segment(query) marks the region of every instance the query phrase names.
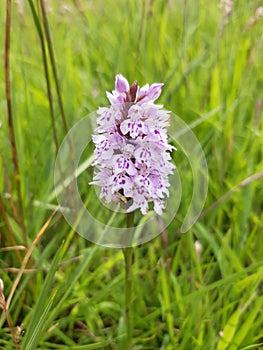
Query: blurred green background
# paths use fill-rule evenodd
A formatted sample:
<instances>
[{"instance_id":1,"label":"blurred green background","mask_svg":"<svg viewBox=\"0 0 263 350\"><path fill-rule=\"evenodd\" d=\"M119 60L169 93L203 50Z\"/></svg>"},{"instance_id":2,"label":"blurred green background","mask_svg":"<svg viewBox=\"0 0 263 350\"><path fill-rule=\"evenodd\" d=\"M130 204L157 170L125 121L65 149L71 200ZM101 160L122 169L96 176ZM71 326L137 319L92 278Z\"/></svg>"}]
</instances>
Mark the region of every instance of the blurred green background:
<instances>
[{"instance_id":1,"label":"blurred green background","mask_svg":"<svg viewBox=\"0 0 263 350\"><path fill-rule=\"evenodd\" d=\"M134 349L193 349L212 350L259 349L263 347L263 283L262 162L263 54L263 2L258 0L214 1L173 0L57 1L11 1L10 79L13 126L18 163L18 174L15 168L10 142L5 90L5 43L6 1L0 3L1 38L0 103L1 108L0 123L0 190L1 194L0 235L0 277L3 281L6 301L13 292L8 314L20 349L122 349L124 265L121 251L95 246L77 235L60 214L56 213L45 229L41 229L56 206L56 199L50 200L54 189L53 171L58 149L68 129L83 117L108 103L104 92L113 90L115 75L121 73L131 82L137 80L140 86L148 83L161 82L165 83L159 102L179 116L190 126L201 144L207 160L209 173L209 189L204 211L197 223L185 235L177 232L192 194L191 170L186 158L179 149L173 157L183 181L183 195L180 209L175 219L161 236L135 249L133 314L134 322ZM4 311L0 320L0 349L15 349ZM92 204L95 199L84 173L79 181L82 197ZM28 256L29 260L26 267L22 260ZM100 217L100 208L95 206Z\"/></svg>"}]
</instances>

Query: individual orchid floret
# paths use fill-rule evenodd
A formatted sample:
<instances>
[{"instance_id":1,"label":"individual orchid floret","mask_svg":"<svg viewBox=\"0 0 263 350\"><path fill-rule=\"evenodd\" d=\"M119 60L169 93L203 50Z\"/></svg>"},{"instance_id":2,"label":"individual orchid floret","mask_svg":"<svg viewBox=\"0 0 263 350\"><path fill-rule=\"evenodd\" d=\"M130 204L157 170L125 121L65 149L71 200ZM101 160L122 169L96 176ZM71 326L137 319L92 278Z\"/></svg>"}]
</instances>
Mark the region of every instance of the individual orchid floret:
<instances>
[{"instance_id":1,"label":"individual orchid floret","mask_svg":"<svg viewBox=\"0 0 263 350\"><path fill-rule=\"evenodd\" d=\"M119 74L115 78L115 89L111 93L107 92L107 96L111 104L109 107L98 108L97 129L98 134L93 136L93 141L95 145L95 160L93 164L96 168L92 184L101 186L100 198L105 198L106 203L112 202L125 203L125 208L128 213L139 208L144 216L149 210L149 203L153 202L153 210L160 216L165 208L165 198L169 196L169 176L175 168L171 161L171 151L175 148L168 144L167 128L170 113L162 109L163 105L157 105L153 102L160 96L163 83L146 84L141 89L136 81L130 86L126 78Z\"/></svg>"}]
</instances>

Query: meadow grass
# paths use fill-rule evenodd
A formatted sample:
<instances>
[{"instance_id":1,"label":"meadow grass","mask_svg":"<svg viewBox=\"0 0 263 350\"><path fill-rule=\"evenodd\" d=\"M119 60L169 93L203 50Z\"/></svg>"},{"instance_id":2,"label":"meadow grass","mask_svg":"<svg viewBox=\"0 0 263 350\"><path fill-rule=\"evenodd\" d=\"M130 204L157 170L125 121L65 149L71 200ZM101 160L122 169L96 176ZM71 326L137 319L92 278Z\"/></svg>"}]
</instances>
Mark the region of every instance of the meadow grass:
<instances>
[{"instance_id":1,"label":"meadow grass","mask_svg":"<svg viewBox=\"0 0 263 350\"><path fill-rule=\"evenodd\" d=\"M263 87L263 50L262 17L254 15L263 1L236 0L231 12L227 15L224 6L219 9L217 1L164 0L126 1L11 1L10 79L13 126L18 163L16 168L11 147L5 91L5 69L0 69L1 123L0 133L1 165L0 178L1 205L0 230L0 277L4 283L5 302L1 297L0 349L15 349L4 309L6 304L19 349L80 349L123 349L124 315L124 263L121 250L97 246L80 237L58 211L50 217L56 206L53 176L57 151L68 129L85 116L107 103L105 92L113 89L115 74L122 73L130 82L137 80L140 86L146 83L164 82L163 93L159 101L189 124L201 144L207 160L209 175L209 188L204 211L194 226L183 235L178 232L190 202L193 188L192 173L186 157L180 149L173 155L182 183L182 201L176 217L163 233L152 241L135 248L132 315L133 319L133 349L190 350L241 350L263 348L263 215L262 162L263 139L262 125ZM104 213L88 183L91 175L87 169L79 178L79 188L83 199L101 221ZM4 59L5 47L6 1L0 1L1 40L0 51ZM202 246L201 252L197 252L197 240Z\"/></svg>"}]
</instances>

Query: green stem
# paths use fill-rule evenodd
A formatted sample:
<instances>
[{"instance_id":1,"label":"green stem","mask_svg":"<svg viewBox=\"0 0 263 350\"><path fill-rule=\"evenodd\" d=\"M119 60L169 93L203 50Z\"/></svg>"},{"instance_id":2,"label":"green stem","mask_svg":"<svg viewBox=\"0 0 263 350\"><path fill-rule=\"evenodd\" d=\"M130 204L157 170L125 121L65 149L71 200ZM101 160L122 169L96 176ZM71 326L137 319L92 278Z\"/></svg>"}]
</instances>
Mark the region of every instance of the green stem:
<instances>
[{"instance_id":1,"label":"green stem","mask_svg":"<svg viewBox=\"0 0 263 350\"><path fill-rule=\"evenodd\" d=\"M7 112L8 126L9 134L9 138L11 146L12 156L14 167L14 172L17 188L18 203L20 218L20 224L22 232L23 240L24 245L27 246L27 237L25 224L23 203L23 199L21 187L21 176L19 168L19 164L17 148L16 143L14 126L13 119L13 113L11 99L10 64L10 53L11 31L11 0L6 0L6 11L5 50L5 88L6 94Z\"/></svg>"},{"instance_id":2,"label":"green stem","mask_svg":"<svg viewBox=\"0 0 263 350\"><path fill-rule=\"evenodd\" d=\"M123 252L125 263L125 314L126 336L126 345L125 350L129 350L132 349L132 341L133 325L131 313L132 299L132 279L133 273L132 275L133 253L133 246L123 247ZM133 213L129 213L128 215L127 213L127 228L130 228L134 226L134 217ZM131 239L131 243L132 245L132 241Z\"/></svg>"}]
</instances>

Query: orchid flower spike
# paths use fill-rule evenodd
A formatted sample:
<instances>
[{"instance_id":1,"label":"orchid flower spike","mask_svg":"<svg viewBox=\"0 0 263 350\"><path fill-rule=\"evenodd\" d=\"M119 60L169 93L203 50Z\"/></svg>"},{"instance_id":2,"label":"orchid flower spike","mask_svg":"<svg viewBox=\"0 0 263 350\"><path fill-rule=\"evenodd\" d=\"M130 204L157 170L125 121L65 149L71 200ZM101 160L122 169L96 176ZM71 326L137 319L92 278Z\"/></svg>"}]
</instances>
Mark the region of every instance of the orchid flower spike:
<instances>
[{"instance_id":1,"label":"orchid flower spike","mask_svg":"<svg viewBox=\"0 0 263 350\"><path fill-rule=\"evenodd\" d=\"M157 83L151 85L147 84L140 88L136 81L130 86L126 78L119 74L115 78L115 90L106 93L111 105L107 107L100 107L97 112L97 134L92 136L95 147L95 160L93 164L96 168L92 184L101 186L100 198L105 198L106 203L113 201L119 203L125 203L126 212L131 212L139 208L144 216L149 210L149 203L153 201L153 208L157 214L161 215L165 207L165 197L169 197L169 176L175 168L171 161L171 151L175 148L168 143L167 129L169 116L169 112L162 109L162 105L154 104L155 100L160 96L163 84Z\"/></svg>"}]
</instances>

